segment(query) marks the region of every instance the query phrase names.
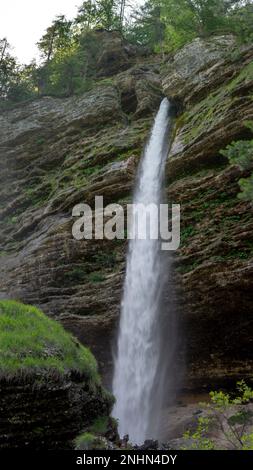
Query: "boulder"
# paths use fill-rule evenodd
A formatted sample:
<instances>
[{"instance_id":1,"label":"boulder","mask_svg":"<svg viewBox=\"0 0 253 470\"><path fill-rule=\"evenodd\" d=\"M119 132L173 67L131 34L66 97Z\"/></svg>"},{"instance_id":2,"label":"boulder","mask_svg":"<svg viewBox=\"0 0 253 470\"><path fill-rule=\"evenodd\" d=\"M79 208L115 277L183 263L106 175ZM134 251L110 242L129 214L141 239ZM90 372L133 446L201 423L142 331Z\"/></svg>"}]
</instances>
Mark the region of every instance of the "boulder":
<instances>
[{"instance_id":1,"label":"boulder","mask_svg":"<svg viewBox=\"0 0 253 470\"><path fill-rule=\"evenodd\" d=\"M73 449L73 441L83 428L99 418L109 415L114 398L101 386L100 378L98 374L96 361L88 349L84 347L59 324L48 318L37 308L11 301L0 301L0 408L1 412L0 431L0 449L26 448L34 450Z\"/></svg>"}]
</instances>

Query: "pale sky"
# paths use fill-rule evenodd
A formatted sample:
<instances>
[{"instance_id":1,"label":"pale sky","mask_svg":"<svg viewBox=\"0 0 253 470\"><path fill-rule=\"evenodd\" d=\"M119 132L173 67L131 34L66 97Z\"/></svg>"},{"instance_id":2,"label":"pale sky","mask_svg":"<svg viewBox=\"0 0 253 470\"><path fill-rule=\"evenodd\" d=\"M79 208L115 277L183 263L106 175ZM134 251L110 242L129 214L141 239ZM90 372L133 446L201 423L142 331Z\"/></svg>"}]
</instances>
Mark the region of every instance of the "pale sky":
<instances>
[{"instance_id":1,"label":"pale sky","mask_svg":"<svg viewBox=\"0 0 253 470\"><path fill-rule=\"evenodd\" d=\"M46 28L50 25L55 16L59 14L64 14L68 19L72 19L76 15L77 7L82 4L82 0L1 0L0 31L0 38L7 37L8 41L13 47L12 54L16 56L21 63L28 63L34 58L38 57L38 52L36 44L41 37ZM145 0L135 0L135 4L141 3Z\"/></svg>"}]
</instances>

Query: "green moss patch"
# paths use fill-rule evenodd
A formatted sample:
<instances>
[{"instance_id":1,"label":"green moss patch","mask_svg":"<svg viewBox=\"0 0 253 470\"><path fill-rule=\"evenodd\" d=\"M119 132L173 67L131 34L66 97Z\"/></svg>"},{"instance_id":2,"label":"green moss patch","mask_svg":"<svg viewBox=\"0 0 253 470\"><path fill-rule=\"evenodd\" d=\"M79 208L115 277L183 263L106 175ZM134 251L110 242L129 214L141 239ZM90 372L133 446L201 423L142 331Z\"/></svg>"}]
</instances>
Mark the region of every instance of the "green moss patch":
<instances>
[{"instance_id":1,"label":"green moss patch","mask_svg":"<svg viewBox=\"0 0 253 470\"><path fill-rule=\"evenodd\" d=\"M88 278L89 282L94 283L100 283L105 281L106 279L106 278L103 273L99 272L93 272L89 274Z\"/></svg>"},{"instance_id":2,"label":"green moss patch","mask_svg":"<svg viewBox=\"0 0 253 470\"><path fill-rule=\"evenodd\" d=\"M103 438L102 436L97 436L94 434L90 432L86 432L81 435L75 440L75 449L78 450L83 450L106 449L106 442Z\"/></svg>"},{"instance_id":3,"label":"green moss patch","mask_svg":"<svg viewBox=\"0 0 253 470\"><path fill-rule=\"evenodd\" d=\"M37 308L14 301L0 301L0 375L5 376L15 376L19 374L24 375L35 372L43 372L64 375L72 371L82 374L89 380L99 383L99 378L97 370L97 364L95 359L89 350L82 346L71 334L67 333L59 323L47 317Z\"/></svg>"},{"instance_id":4,"label":"green moss patch","mask_svg":"<svg viewBox=\"0 0 253 470\"><path fill-rule=\"evenodd\" d=\"M208 96L178 118L176 122L176 129L178 130L182 127L182 135L185 144L190 144L204 133L208 133L212 127L217 127L222 122L227 111L234 106L237 101L237 91L241 86L246 85L253 80L253 64L251 63L246 65L235 78L208 95Z\"/></svg>"},{"instance_id":5,"label":"green moss patch","mask_svg":"<svg viewBox=\"0 0 253 470\"><path fill-rule=\"evenodd\" d=\"M109 424L109 417L105 416L100 416L102 417L98 417L91 426L90 429L91 432L97 434L105 434L107 431Z\"/></svg>"},{"instance_id":6,"label":"green moss patch","mask_svg":"<svg viewBox=\"0 0 253 470\"><path fill-rule=\"evenodd\" d=\"M117 444L118 438L118 433L117 429L118 425L117 421L115 419L108 416L99 416L87 429L76 438L74 442L76 451L77 450L104 449L108 448L109 441L111 440L111 443Z\"/></svg>"}]
</instances>

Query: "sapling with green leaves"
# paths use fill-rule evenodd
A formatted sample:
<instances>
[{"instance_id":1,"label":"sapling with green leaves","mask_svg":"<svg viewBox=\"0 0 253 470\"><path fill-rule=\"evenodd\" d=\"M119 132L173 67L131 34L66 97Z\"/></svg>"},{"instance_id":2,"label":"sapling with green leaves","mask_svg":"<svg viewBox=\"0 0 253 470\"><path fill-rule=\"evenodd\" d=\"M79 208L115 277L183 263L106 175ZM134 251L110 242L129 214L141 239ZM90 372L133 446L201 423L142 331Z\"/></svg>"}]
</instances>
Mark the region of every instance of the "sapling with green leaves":
<instances>
[{"instance_id":1,"label":"sapling with green leaves","mask_svg":"<svg viewBox=\"0 0 253 470\"><path fill-rule=\"evenodd\" d=\"M253 401L253 390L246 384L243 379L236 384L237 393L235 397L231 394L220 391L214 391L210 392L210 402L202 404L204 415L198 418L197 427L193 432L187 431L183 436L186 442L183 449L200 450L208 450L221 449L217 445L217 440L222 443L222 449L247 450L253 450L253 411L247 405ZM210 436L214 435L214 430L219 436L218 440Z\"/></svg>"}]
</instances>

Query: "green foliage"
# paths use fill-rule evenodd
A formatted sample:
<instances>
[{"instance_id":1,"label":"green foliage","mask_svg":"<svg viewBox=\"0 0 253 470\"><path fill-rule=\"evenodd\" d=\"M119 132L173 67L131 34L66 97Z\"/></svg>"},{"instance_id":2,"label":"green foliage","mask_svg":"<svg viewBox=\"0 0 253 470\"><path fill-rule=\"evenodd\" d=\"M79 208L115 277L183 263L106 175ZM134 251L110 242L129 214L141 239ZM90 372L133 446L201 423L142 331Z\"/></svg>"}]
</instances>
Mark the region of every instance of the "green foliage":
<instances>
[{"instance_id":1,"label":"green foliage","mask_svg":"<svg viewBox=\"0 0 253 470\"><path fill-rule=\"evenodd\" d=\"M247 178L243 178L239 180L239 185L241 189L241 193L238 194L239 199L245 200L248 201L253 201L253 174L251 174L251 176Z\"/></svg>"},{"instance_id":2,"label":"green foliage","mask_svg":"<svg viewBox=\"0 0 253 470\"><path fill-rule=\"evenodd\" d=\"M120 27L118 11L119 2L116 0L96 0L97 8L97 20L98 26L99 26L108 30L115 29L119 28Z\"/></svg>"},{"instance_id":3,"label":"green foliage","mask_svg":"<svg viewBox=\"0 0 253 470\"><path fill-rule=\"evenodd\" d=\"M186 447L183 448L183 450L214 450L215 447L214 444L209 438L205 437L210 425L210 419L207 417L199 417L198 420L197 428L194 432L186 431L183 436L185 440L190 441L190 445Z\"/></svg>"},{"instance_id":4,"label":"green foliage","mask_svg":"<svg viewBox=\"0 0 253 470\"><path fill-rule=\"evenodd\" d=\"M227 261L235 259L238 259L245 260L251 257L253 252L252 249L243 249L245 250L231 249L227 254L215 256L213 257L214 261L218 261L216 262L223 261Z\"/></svg>"},{"instance_id":5,"label":"green foliage","mask_svg":"<svg viewBox=\"0 0 253 470\"><path fill-rule=\"evenodd\" d=\"M75 446L76 450L103 449L108 448L108 444L106 440L106 435L112 436L113 434L117 437L117 428L118 424L116 420L108 416L100 416L87 428L85 430L82 434L75 439Z\"/></svg>"},{"instance_id":6,"label":"green foliage","mask_svg":"<svg viewBox=\"0 0 253 470\"><path fill-rule=\"evenodd\" d=\"M93 448L93 445L96 440L96 436L92 433L90 432L86 432L82 434L75 439L75 446L76 450L90 449Z\"/></svg>"},{"instance_id":7,"label":"green foliage","mask_svg":"<svg viewBox=\"0 0 253 470\"><path fill-rule=\"evenodd\" d=\"M41 137L42 138L38 138L36 142L37 145L41 146L46 142L45 138Z\"/></svg>"},{"instance_id":8,"label":"green foliage","mask_svg":"<svg viewBox=\"0 0 253 470\"><path fill-rule=\"evenodd\" d=\"M10 51L10 46L6 38L0 39L0 98L4 98L8 95L9 87L11 86L12 82L15 78L16 70L16 63L15 58L11 56Z\"/></svg>"},{"instance_id":9,"label":"green foliage","mask_svg":"<svg viewBox=\"0 0 253 470\"><path fill-rule=\"evenodd\" d=\"M95 263L96 263L106 268L112 268L115 266L116 260L116 256L114 252L108 252L110 253L104 252L100 252L95 255L94 258Z\"/></svg>"},{"instance_id":10,"label":"green foliage","mask_svg":"<svg viewBox=\"0 0 253 470\"><path fill-rule=\"evenodd\" d=\"M96 165L94 166L90 166L84 169L83 172L86 177L88 177L92 175L94 175L100 171L103 167L102 165Z\"/></svg>"},{"instance_id":11,"label":"green foliage","mask_svg":"<svg viewBox=\"0 0 253 470\"><path fill-rule=\"evenodd\" d=\"M57 16L37 44L41 53L42 65L38 66L33 63L28 66L19 66L10 53L10 46L6 39L0 40L0 98L3 102L2 107L14 102L24 101L39 96L49 95L63 97L83 93L92 88L97 62L97 54L102 49L98 39L92 28L101 27L109 30L118 28L122 19L119 14L122 1L116 0L97 0L92 2L86 1L79 10L77 17L74 21L67 20L64 15Z\"/></svg>"},{"instance_id":12,"label":"green foliage","mask_svg":"<svg viewBox=\"0 0 253 470\"><path fill-rule=\"evenodd\" d=\"M37 44L41 54L42 62L39 66L34 63L20 66L10 52L10 46L5 38L0 41L0 107L4 109L15 103L46 95L63 97L83 93L91 89L96 78L97 59L101 49L101 45L97 36L94 32L98 27L109 31L119 30L127 40L139 45L145 45L155 52L174 51L198 36L207 37L214 33L234 32L242 43L252 41L252 28L253 6L251 0L148 0L138 8L131 8L131 14L127 20L125 14L126 0L84 0L79 8L76 18L70 22L64 15L58 15L49 26Z\"/></svg>"},{"instance_id":13,"label":"green foliage","mask_svg":"<svg viewBox=\"0 0 253 470\"><path fill-rule=\"evenodd\" d=\"M253 450L253 433L252 433L242 436L241 441L242 439L242 450Z\"/></svg>"},{"instance_id":14,"label":"green foliage","mask_svg":"<svg viewBox=\"0 0 253 470\"><path fill-rule=\"evenodd\" d=\"M130 24L126 30L125 34L127 39L131 42L148 46L152 49L159 49L165 37L165 25L162 19L161 14L161 7L152 0L149 0L137 10L133 11L132 17L134 21Z\"/></svg>"},{"instance_id":15,"label":"green foliage","mask_svg":"<svg viewBox=\"0 0 253 470\"><path fill-rule=\"evenodd\" d=\"M84 30L88 30L97 25L97 6L94 2L93 0L84 0L82 4L78 9L78 14L75 20L76 25L83 31Z\"/></svg>"},{"instance_id":16,"label":"green foliage","mask_svg":"<svg viewBox=\"0 0 253 470\"><path fill-rule=\"evenodd\" d=\"M72 41L71 30L72 22L67 20L64 15L58 15L54 21L53 19L52 25L48 27L45 33L37 44L42 56L48 63L52 57L60 50L64 50L69 47L69 45Z\"/></svg>"},{"instance_id":17,"label":"green foliage","mask_svg":"<svg viewBox=\"0 0 253 470\"><path fill-rule=\"evenodd\" d=\"M90 429L91 433L100 434L105 434L107 430L108 426L109 418L110 417L104 416L97 418L91 426Z\"/></svg>"},{"instance_id":18,"label":"green foliage","mask_svg":"<svg viewBox=\"0 0 253 470\"><path fill-rule=\"evenodd\" d=\"M233 26L233 31L237 36L241 43L248 43L252 42L253 38L253 30L252 26L253 22L253 3L249 0L245 1L243 7L239 4L231 13L230 20Z\"/></svg>"},{"instance_id":19,"label":"green foliage","mask_svg":"<svg viewBox=\"0 0 253 470\"><path fill-rule=\"evenodd\" d=\"M148 44L155 50L158 45L160 49L173 51L179 48L196 37L207 37L214 33L226 33L230 32L234 33L239 37L241 42L250 42L252 37L252 3L248 0L241 1L237 0L159 0L147 0L144 5L139 9L139 13L134 15L135 21L130 25L129 30L136 42Z\"/></svg>"},{"instance_id":20,"label":"green foliage","mask_svg":"<svg viewBox=\"0 0 253 470\"><path fill-rule=\"evenodd\" d=\"M64 275L65 278L72 281L79 282L84 280L86 276L86 271L83 266L78 266L76 267L70 271L67 271Z\"/></svg>"},{"instance_id":21,"label":"green foliage","mask_svg":"<svg viewBox=\"0 0 253 470\"><path fill-rule=\"evenodd\" d=\"M227 157L230 163L238 165L242 170L252 170L253 166L253 139L249 140L241 140L233 142L224 149L220 151L221 154ZM253 173L247 178L243 178L239 180L239 184L241 191L238 195L239 199L253 201ZM245 126L253 133L253 121L246 121Z\"/></svg>"},{"instance_id":22,"label":"green foliage","mask_svg":"<svg viewBox=\"0 0 253 470\"><path fill-rule=\"evenodd\" d=\"M225 150L221 150L221 152L220 153L228 158L230 163L233 164L237 164L243 169L248 169L252 166L253 160L253 140L251 141L239 141L233 142L229 145L227 146Z\"/></svg>"},{"instance_id":23,"label":"green foliage","mask_svg":"<svg viewBox=\"0 0 253 470\"><path fill-rule=\"evenodd\" d=\"M199 266L200 262L196 260L189 264L185 264L177 268L177 272L179 272L183 274L187 273L191 271L197 267Z\"/></svg>"},{"instance_id":24,"label":"green foliage","mask_svg":"<svg viewBox=\"0 0 253 470\"><path fill-rule=\"evenodd\" d=\"M216 445L214 440L208 437L208 433L215 428L221 433L225 448L244 450L253 450L253 433L246 432L246 426L250 424L253 414L251 410L245 408L245 405L249 403L253 400L253 390L242 380L236 383L237 394L235 397L222 391L216 391L210 392L211 403L203 404L205 415L198 418L197 427L195 431L187 431L183 436L186 441L186 445L183 449L206 450L216 449Z\"/></svg>"},{"instance_id":25,"label":"green foliage","mask_svg":"<svg viewBox=\"0 0 253 470\"><path fill-rule=\"evenodd\" d=\"M38 72L41 78L40 87L40 93L58 96L70 96L74 94L79 94L91 89L94 72L95 71L96 57L100 46L96 36L92 31L88 31L79 35L78 40L74 35L63 48L56 49L51 59L44 64Z\"/></svg>"},{"instance_id":26,"label":"green foliage","mask_svg":"<svg viewBox=\"0 0 253 470\"><path fill-rule=\"evenodd\" d=\"M181 242L183 243L190 237L195 235L196 231L194 227L195 226L189 225L181 230Z\"/></svg>"},{"instance_id":27,"label":"green foliage","mask_svg":"<svg viewBox=\"0 0 253 470\"><path fill-rule=\"evenodd\" d=\"M228 158L228 159L231 164L235 164L239 165L241 169L247 170L252 168L253 164L253 139L251 140L244 140L234 141L226 147L226 149L220 151L221 154ZM245 125L249 130L253 132L253 121L245 121Z\"/></svg>"},{"instance_id":28,"label":"green foliage","mask_svg":"<svg viewBox=\"0 0 253 470\"><path fill-rule=\"evenodd\" d=\"M248 403L253 400L253 390L246 384L244 380L242 380L237 382L237 389L240 394L239 397L236 398L232 400L232 403L239 404Z\"/></svg>"},{"instance_id":29,"label":"green foliage","mask_svg":"<svg viewBox=\"0 0 253 470\"><path fill-rule=\"evenodd\" d=\"M4 39L0 40L0 108L5 108L14 103L30 99L36 96L36 89L33 82L36 71L36 67L35 63L28 65L21 66L11 54L11 47L5 37Z\"/></svg>"},{"instance_id":30,"label":"green foliage","mask_svg":"<svg viewBox=\"0 0 253 470\"><path fill-rule=\"evenodd\" d=\"M78 14L74 22L80 27L82 31L93 28L104 28L108 30L121 29L122 25L123 19L121 11L122 0L87 0L82 3L78 10Z\"/></svg>"},{"instance_id":31,"label":"green foliage","mask_svg":"<svg viewBox=\"0 0 253 470\"><path fill-rule=\"evenodd\" d=\"M88 275L88 280L93 283L100 283L104 281L106 280L104 279L106 279L104 275L98 272L93 272Z\"/></svg>"},{"instance_id":32,"label":"green foliage","mask_svg":"<svg viewBox=\"0 0 253 470\"><path fill-rule=\"evenodd\" d=\"M227 421L232 426L238 425L236 424L242 425L244 424L250 419L252 415L249 411L242 410L229 417Z\"/></svg>"},{"instance_id":33,"label":"green foliage","mask_svg":"<svg viewBox=\"0 0 253 470\"><path fill-rule=\"evenodd\" d=\"M89 380L99 383L99 379L96 360L88 349L84 347L68 333L63 328L59 323L47 317L38 309L32 306L26 305L13 301L0 301L0 374L6 376L23 375L27 375L32 372L44 372L62 375L69 372L70 370L74 370L85 375Z\"/></svg>"}]
</instances>

